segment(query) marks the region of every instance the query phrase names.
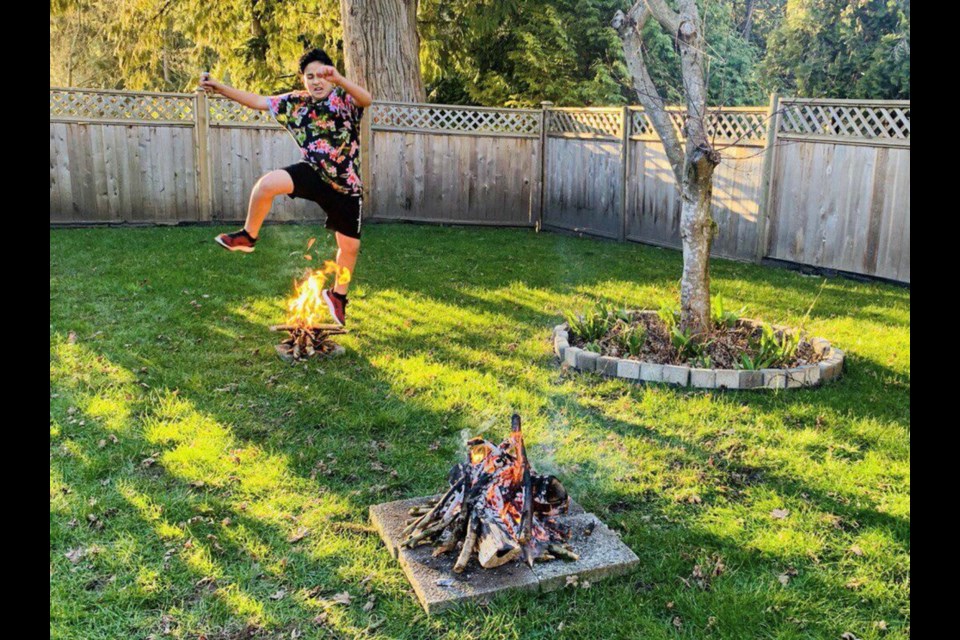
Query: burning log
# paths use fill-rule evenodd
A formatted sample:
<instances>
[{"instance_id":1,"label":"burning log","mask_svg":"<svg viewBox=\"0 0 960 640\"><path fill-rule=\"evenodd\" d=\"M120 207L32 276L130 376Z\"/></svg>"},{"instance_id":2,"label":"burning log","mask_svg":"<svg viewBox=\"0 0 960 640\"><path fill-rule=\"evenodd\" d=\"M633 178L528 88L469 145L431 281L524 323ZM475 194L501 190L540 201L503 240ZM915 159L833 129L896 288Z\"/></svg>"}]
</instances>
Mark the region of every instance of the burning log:
<instances>
[{"instance_id":1,"label":"burning log","mask_svg":"<svg viewBox=\"0 0 960 640\"><path fill-rule=\"evenodd\" d=\"M521 552L521 542L507 531L505 525L496 517L489 514L482 514L480 518L479 545L477 550L478 554L478 559L482 567L491 568L502 565L516 558Z\"/></svg>"},{"instance_id":2,"label":"burning log","mask_svg":"<svg viewBox=\"0 0 960 640\"><path fill-rule=\"evenodd\" d=\"M479 518L476 512L470 519L463 545L461 551L453 568L453 572L461 573L466 567L472 555L476 542L477 531Z\"/></svg>"},{"instance_id":3,"label":"burning log","mask_svg":"<svg viewBox=\"0 0 960 640\"><path fill-rule=\"evenodd\" d=\"M561 558L574 561L579 557L566 543L570 532L553 518L568 511L569 498L565 488L554 476L537 474L531 467L523 440L520 417L514 414L508 439L498 445L479 438L468 440L468 461L453 466L448 477L449 489L429 509L422 507L410 509L411 518L402 534L406 538L403 544L411 548L419 544L431 543L437 546L432 555L439 556L460 548L453 570L458 573L463 572L474 554L482 568L492 568L520 558L531 566L534 562Z\"/></svg>"},{"instance_id":4,"label":"burning log","mask_svg":"<svg viewBox=\"0 0 960 640\"><path fill-rule=\"evenodd\" d=\"M324 356L338 355L344 351L342 347L328 338L332 335L343 334L347 331L339 327L335 330L315 327L287 328L289 336L274 347L281 358L289 362L295 362L319 355ZM280 328L288 325L279 325Z\"/></svg>"}]
</instances>

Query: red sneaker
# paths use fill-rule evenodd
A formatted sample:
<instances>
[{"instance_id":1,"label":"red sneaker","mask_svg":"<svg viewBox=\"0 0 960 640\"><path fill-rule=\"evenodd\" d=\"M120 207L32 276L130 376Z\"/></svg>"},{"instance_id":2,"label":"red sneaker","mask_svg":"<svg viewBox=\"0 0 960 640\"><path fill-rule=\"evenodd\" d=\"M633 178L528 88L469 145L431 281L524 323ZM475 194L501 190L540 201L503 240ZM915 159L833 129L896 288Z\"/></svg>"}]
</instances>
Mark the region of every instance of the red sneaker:
<instances>
[{"instance_id":1,"label":"red sneaker","mask_svg":"<svg viewBox=\"0 0 960 640\"><path fill-rule=\"evenodd\" d=\"M231 251L239 251L247 253L253 252L256 244L257 238L253 238L244 228L240 230L229 234L225 233L219 235L215 237L215 241L224 248Z\"/></svg>"},{"instance_id":2,"label":"red sneaker","mask_svg":"<svg viewBox=\"0 0 960 640\"><path fill-rule=\"evenodd\" d=\"M323 299L327 305L331 315L336 323L341 326L345 326L345 308L348 303L346 296L342 296L330 289L324 289L321 293Z\"/></svg>"}]
</instances>

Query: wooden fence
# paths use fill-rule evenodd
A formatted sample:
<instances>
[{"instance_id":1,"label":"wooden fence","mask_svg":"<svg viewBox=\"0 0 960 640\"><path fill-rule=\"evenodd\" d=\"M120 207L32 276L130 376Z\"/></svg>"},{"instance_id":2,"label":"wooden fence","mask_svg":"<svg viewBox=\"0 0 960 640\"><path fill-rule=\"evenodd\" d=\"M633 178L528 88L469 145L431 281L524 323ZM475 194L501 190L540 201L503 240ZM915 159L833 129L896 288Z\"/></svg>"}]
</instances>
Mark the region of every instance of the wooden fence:
<instances>
[{"instance_id":1,"label":"wooden fence","mask_svg":"<svg viewBox=\"0 0 960 640\"><path fill-rule=\"evenodd\" d=\"M485 225L540 227L679 248L679 199L667 157L642 108L570 108L512 109L376 102L364 118L361 150L366 219ZM804 100L773 97L767 107L728 108L710 113L708 124L723 159L714 178L713 215L719 227L713 248L716 255L745 260L772 259L909 282L909 103L894 101ZM206 94L165 94L55 88L51 90L51 224L221 222L243 220L251 187L264 172L300 160L299 151L286 132L267 115ZM316 204L278 197L271 220L315 221L325 216ZM684 111L670 110L677 133L682 135Z\"/></svg>"}]
</instances>

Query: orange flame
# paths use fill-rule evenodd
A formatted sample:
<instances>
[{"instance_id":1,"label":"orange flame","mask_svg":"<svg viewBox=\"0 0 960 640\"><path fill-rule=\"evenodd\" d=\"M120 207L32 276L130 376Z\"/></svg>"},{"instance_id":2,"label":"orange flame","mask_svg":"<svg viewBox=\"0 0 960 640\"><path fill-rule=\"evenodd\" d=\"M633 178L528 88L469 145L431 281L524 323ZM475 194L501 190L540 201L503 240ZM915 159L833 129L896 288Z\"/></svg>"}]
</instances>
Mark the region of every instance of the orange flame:
<instances>
[{"instance_id":1,"label":"orange flame","mask_svg":"<svg viewBox=\"0 0 960 640\"><path fill-rule=\"evenodd\" d=\"M325 287L327 276L334 274L336 284L348 284L351 276L349 269L342 267L331 261L325 261L322 268L308 270L303 280L295 284L295 291L293 297L287 301L287 324L303 328L309 328L322 324L324 319L330 315L320 293Z\"/></svg>"}]
</instances>

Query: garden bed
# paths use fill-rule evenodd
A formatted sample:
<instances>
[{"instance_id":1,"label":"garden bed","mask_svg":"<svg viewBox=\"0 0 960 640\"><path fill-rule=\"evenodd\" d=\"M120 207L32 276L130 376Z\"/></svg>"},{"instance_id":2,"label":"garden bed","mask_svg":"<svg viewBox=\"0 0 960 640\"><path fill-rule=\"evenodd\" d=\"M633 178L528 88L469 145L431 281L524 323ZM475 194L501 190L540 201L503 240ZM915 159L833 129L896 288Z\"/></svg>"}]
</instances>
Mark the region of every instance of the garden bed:
<instances>
[{"instance_id":1,"label":"garden bed","mask_svg":"<svg viewBox=\"0 0 960 640\"><path fill-rule=\"evenodd\" d=\"M565 365L579 370L594 371L606 376L646 382L660 382L697 388L740 389L763 388L790 388L816 386L841 374L844 354L823 338L806 336L784 327L766 325L756 320L730 317L724 322L718 322L709 335L701 340L692 340L664 320L664 311L610 311L610 320L599 335L587 336L577 332L598 331L595 320L607 313L576 317L577 326L571 330L571 321L555 326L553 334L554 351Z\"/></svg>"}]
</instances>

